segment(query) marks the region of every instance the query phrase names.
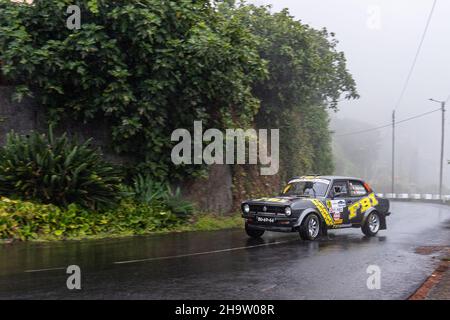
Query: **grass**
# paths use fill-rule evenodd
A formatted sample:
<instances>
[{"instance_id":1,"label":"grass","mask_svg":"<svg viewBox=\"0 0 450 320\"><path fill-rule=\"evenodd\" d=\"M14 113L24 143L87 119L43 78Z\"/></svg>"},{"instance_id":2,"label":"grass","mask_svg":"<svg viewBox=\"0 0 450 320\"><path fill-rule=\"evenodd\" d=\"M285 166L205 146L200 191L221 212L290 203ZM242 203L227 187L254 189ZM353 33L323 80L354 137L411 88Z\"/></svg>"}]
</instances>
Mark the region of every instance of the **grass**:
<instances>
[{"instance_id":1,"label":"grass","mask_svg":"<svg viewBox=\"0 0 450 320\"><path fill-rule=\"evenodd\" d=\"M195 217L195 221L192 223L180 226L178 231L185 231L183 232L192 231L210 231L226 229L237 228L243 228L244 223L242 218L240 214L235 214L231 216L220 216L212 214L200 214Z\"/></svg>"}]
</instances>

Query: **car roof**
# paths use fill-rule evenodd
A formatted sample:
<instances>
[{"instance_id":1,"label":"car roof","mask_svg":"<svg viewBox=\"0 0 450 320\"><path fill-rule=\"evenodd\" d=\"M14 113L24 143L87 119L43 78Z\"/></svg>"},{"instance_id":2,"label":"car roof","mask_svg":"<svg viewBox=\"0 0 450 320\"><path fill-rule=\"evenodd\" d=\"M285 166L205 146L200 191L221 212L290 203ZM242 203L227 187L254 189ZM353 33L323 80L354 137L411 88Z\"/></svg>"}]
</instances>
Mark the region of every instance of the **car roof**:
<instances>
[{"instance_id":1,"label":"car roof","mask_svg":"<svg viewBox=\"0 0 450 320\"><path fill-rule=\"evenodd\" d=\"M303 176L295 177L290 180L304 178L327 179L325 180L351 180L364 181L363 179L355 177L345 176L337 176L327 175L329 176L323 175L305 175Z\"/></svg>"},{"instance_id":2,"label":"car roof","mask_svg":"<svg viewBox=\"0 0 450 320\"><path fill-rule=\"evenodd\" d=\"M338 180L353 180L364 181L360 178L348 176L321 176L319 177L323 179Z\"/></svg>"}]
</instances>

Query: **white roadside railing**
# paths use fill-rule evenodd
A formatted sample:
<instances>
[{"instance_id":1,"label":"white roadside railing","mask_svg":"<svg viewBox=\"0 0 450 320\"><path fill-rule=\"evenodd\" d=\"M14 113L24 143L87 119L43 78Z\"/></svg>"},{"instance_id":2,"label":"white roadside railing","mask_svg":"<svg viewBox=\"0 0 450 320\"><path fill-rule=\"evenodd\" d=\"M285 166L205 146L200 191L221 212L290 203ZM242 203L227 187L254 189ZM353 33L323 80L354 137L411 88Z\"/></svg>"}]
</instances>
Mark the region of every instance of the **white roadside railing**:
<instances>
[{"instance_id":1,"label":"white roadside railing","mask_svg":"<svg viewBox=\"0 0 450 320\"><path fill-rule=\"evenodd\" d=\"M382 197L389 199L406 200L424 200L433 201L450 202L450 195L442 195L442 199L439 194L411 194L403 193L399 194L393 193L378 193L377 196Z\"/></svg>"}]
</instances>

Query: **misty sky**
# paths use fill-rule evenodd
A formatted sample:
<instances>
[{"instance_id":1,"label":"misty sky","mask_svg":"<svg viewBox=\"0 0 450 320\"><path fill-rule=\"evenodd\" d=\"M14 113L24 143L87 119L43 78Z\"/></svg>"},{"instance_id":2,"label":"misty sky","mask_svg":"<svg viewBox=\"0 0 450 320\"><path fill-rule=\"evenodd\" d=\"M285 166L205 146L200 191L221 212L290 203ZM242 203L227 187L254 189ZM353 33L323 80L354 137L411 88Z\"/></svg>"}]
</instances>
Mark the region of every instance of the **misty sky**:
<instances>
[{"instance_id":1,"label":"misty sky","mask_svg":"<svg viewBox=\"0 0 450 320\"><path fill-rule=\"evenodd\" d=\"M411 65L434 0L259 0L248 1L257 4L273 4L273 12L287 7L296 18L316 28L326 27L330 31L335 32L340 43L338 49L344 51L348 61L348 68L355 78L361 99L354 101L340 103L340 111L331 117L356 119L366 121L375 127L390 122L392 111L397 101ZM403 100L397 111L397 119L402 119L439 108L438 104L428 101L429 97L445 101L450 94L450 7L450 1L438 0L434 14L414 72ZM439 170L440 144L440 113L435 113L424 118L399 125L398 131L399 153L398 166L407 165L411 157L418 156L418 170L423 183L437 182ZM450 159L450 113L447 112L446 159ZM379 134L384 143L390 144L390 129L382 129ZM450 186L450 167L445 160L446 184ZM384 161L391 156L388 148L382 156ZM375 16L379 13L379 19Z\"/></svg>"}]
</instances>

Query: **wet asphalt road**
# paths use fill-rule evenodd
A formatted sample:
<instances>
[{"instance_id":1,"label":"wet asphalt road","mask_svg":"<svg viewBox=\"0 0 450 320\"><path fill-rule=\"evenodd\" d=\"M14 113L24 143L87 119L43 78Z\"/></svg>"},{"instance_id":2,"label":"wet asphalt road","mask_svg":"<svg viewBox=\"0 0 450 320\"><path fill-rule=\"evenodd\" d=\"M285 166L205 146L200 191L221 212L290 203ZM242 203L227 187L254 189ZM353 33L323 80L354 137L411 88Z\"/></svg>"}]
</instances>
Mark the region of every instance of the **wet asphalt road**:
<instances>
[{"instance_id":1,"label":"wet asphalt road","mask_svg":"<svg viewBox=\"0 0 450 320\"><path fill-rule=\"evenodd\" d=\"M433 256L415 253L416 247L450 245L450 207L434 204L393 202L391 210L393 214L388 219L388 230L382 231L374 238L365 238L359 229L330 231L327 238L312 242L300 241L297 234L266 233L261 241L249 240L242 230L177 234L158 236L133 237L122 239L51 243L17 243L10 245L0 245L0 299L406 299L430 275L437 261ZM73 264L80 265L82 290L69 291L66 286L67 275L64 269ZM381 267L381 290L369 290L365 284L369 275L365 272L370 264Z\"/></svg>"}]
</instances>

